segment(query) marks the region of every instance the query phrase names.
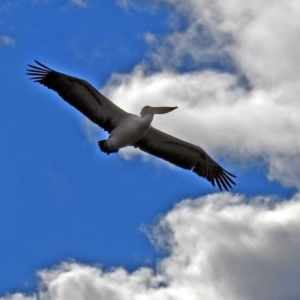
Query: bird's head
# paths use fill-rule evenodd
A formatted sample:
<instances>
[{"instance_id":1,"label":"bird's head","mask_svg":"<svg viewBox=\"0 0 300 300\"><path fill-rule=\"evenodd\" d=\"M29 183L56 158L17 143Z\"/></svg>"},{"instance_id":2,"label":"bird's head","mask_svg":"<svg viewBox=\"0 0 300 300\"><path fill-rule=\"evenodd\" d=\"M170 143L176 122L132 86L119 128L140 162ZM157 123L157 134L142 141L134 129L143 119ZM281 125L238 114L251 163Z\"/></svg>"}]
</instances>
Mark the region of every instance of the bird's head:
<instances>
[{"instance_id":1,"label":"bird's head","mask_svg":"<svg viewBox=\"0 0 300 300\"><path fill-rule=\"evenodd\" d=\"M141 116L148 114L164 114L172 111L176 109L178 107L158 107L144 106L140 113Z\"/></svg>"}]
</instances>

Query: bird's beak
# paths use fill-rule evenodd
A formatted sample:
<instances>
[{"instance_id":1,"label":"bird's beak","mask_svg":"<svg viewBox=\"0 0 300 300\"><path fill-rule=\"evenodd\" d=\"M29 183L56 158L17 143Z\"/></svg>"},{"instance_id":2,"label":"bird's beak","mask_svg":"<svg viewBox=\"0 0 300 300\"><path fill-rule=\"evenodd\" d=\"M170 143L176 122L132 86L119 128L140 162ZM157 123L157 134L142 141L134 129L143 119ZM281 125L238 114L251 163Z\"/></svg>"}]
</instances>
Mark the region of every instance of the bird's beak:
<instances>
[{"instance_id":1,"label":"bird's beak","mask_svg":"<svg viewBox=\"0 0 300 300\"><path fill-rule=\"evenodd\" d=\"M158 114L164 114L172 111L176 109L177 107L177 106L175 107L149 107L149 109L147 109L148 114L149 113Z\"/></svg>"}]
</instances>

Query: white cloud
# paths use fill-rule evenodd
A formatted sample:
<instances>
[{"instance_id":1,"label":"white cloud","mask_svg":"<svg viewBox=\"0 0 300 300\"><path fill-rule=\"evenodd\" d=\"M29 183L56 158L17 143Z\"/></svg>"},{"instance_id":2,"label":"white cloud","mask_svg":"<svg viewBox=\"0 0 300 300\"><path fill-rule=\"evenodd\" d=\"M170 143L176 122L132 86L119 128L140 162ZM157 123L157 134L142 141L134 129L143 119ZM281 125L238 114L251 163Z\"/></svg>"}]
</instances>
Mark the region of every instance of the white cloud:
<instances>
[{"instance_id":1,"label":"white cloud","mask_svg":"<svg viewBox=\"0 0 300 300\"><path fill-rule=\"evenodd\" d=\"M76 300L93 299L102 300L145 300L149 299L168 300L197 299L214 300L267 300L298 299L300 295L299 279L300 275L299 239L300 223L300 194L295 195L290 201L278 202L271 198L258 198L246 199L242 196L228 193L220 193L193 200L187 199L176 205L174 209L162 218L153 231L152 238L158 246L168 247L170 254L159 262L155 271L149 268L141 268L132 273L120 268L104 271L98 266L90 266L72 262L66 262L51 269L41 271L39 274L41 282L39 291L29 297L20 294L8 295L0 300L66 300L71 299Z\"/></svg>"},{"instance_id":2,"label":"white cloud","mask_svg":"<svg viewBox=\"0 0 300 300\"><path fill-rule=\"evenodd\" d=\"M179 106L178 110L163 116L155 116L153 126L201 146L214 156L217 154L231 157L242 161L254 158L263 158L272 170L272 178L280 180L285 184L298 185L299 179L296 173L291 171L300 152L300 143L297 137L300 136L300 125L298 121L300 117L300 103L293 103L293 96L275 87L271 90L255 89L249 92L242 89L238 84L237 78L233 75L209 71L193 72L182 74L174 73L166 71L149 75L147 75L138 69L130 75L113 77L113 82L106 87L103 92L116 103L126 110L138 114L142 106L147 104L156 106L157 105ZM288 164L284 163L287 159L291 160ZM281 102L284 97L287 103Z\"/></svg>"},{"instance_id":3,"label":"white cloud","mask_svg":"<svg viewBox=\"0 0 300 300\"><path fill-rule=\"evenodd\" d=\"M12 37L5 35L0 35L0 46L14 46L15 44L15 39L12 38Z\"/></svg>"},{"instance_id":4,"label":"white cloud","mask_svg":"<svg viewBox=\"0 0 300 300\"><path fill-rule=\"evenodd\" d=\"M181 58L185 55L190 55L197 61L203 61L203 54L218 55L223 52L229 54L235 63L249 76L251 81L259 84L290 79L290 77L298 77L300 67L294 62L299 62L300 56L298 49L300 41L299 37L300 29L298 21L300 10L298 0L289 0L285 2L268 0L245 2L238 0L233 0L225 2L221 0L212 1L206 0L188 0L183 2L176 0L162 0L172 5L178 13L183 15L190 21L185 29L175 32L164 39L160 54L168 61L171 57Z\"/></svg>"},{"instance_id":5,"label":"white cloud","mask_svg":"<svg viewBox=\"0 0 300 300\"><path fill-rule=\"evenodd\" d=\"M300 150L300 100L300 52L296 49L300 49L300 6L298 0L278 1L269 0L245 2L238 0L225 1L191 0L184 1L172 0L164 0L187 18L188 22L186 28L177 30L162 39L157 38L152 34L147 34L146 38L154 49L152 56L153 60L159 67L159 71L150 73L144 64L136 67L131 74L115 75L103 90L109 98L128 111L138 113L143 105L177 105L179 109L165 116L156 116L153 125L163 130L201 146L213 155L225 155L243 162L248 162L257 159L264 162L268 168L269 178L276 179L287 185L293 185L300 188L299 160ZM236 70L231 72L203 69L203 63L209 65L219 60L224 60ZM193 71L179 71L188 55L193 62ZM243 83L243 75L247 79L249 89Z\"/></svg>"}]
</instances>

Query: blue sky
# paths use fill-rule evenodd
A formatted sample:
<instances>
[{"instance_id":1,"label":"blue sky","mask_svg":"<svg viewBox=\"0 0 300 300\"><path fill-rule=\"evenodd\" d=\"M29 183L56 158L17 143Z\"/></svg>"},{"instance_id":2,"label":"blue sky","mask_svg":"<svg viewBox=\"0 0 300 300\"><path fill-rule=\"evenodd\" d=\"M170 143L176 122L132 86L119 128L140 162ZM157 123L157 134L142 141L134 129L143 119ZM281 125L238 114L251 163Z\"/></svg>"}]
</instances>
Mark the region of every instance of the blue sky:
<instances>
[{"instance_id":1,"label":"blue sky","mask_svg":"<svg viewBox=\"0 0 300 300\"><path fill-rule=\"evenodd\" d=\"M260 262L275 270L282 258L276 251L273 264L263 255L279 243L279 232L289 232L289 236L299 236L298 192L299 186L299 106L298 102L299 71L297 66L300 56L291 47L298 39L300 26L295 23L300 13L300 7L292 0L270 7L269 0L255 1L253 7L236 0L224 7L220 0L213 4L188 0L186 6L176 0L134 2L129 0L18 1L4 0L0 5L1 102L0 199L0 299L26 299L30 296L43 298L40 282L44 285L50 299L69 299L78 285L72 286L60 276L69 273L71 281L83 271L90 275L89 283L94 282L97 299L123 299L122 288L127 289L131 299L140 299L140 290L128 283L137 278L155 282L157 274L162 276L170 291L162 291L161 284L151 286L164 299L177 299L177 288L194 300L207 294L207 299L221 299L222 291L233 299L272 299L259 283L230 277L235 271L225 264L229 241L241 227L265 234L265 240L253 239L250 244L258 243L257 252L252 252L254 264ZM92 126L83 116L53 92L29 80L25 73L28 63L33 63L35 58L51 68L87 80L124 109L137 114L144 105L175 105L180 108L169 118L156 117L154 126L202 146L226 169L238 176L232 193L221 193L204 180L191 173L126 149L119 154L107 156L99 151L97 142L108 134ZM191 259L190 245L197 245L198 252L209 253L213 246L209 242L213 235L216 241L218 255L199 263L199 269L217 270L213 262L217 257L227 276L229 284L220 287L213 277L195 276L194 280L188 275L181 281L176 268L189 270L188 265L179 267L180 255ZM120 276L116 269L126 273L111 297L101 294L107 287L100 279ZM188 285L195 280L212 284L216 291L210 295L204 285L199 292ZM194 227L198 233L182 244L176 240L182 232L192 232ZM295 280L296 268L289 282L290 295L300 296ZM286 243L287 253L295 253L299 243L291 237ZM249 256L236 261L237 269L250 264ZM243 241L236 235L236 250L245 253ZM291 254L285 266L297 265L298 260ZM266 274L266 284L277 286L276 280ZM286 29L277 29L275 19L284 22ZM152 292L144 285L142 291L151 298ZM207 226L214 229L210 235L202 230ZM255 278L257 270L251 268L250 278ZM85 299L87 294L81 294L80 289L77 299ZM260 218L270 221L265 228ZM103 273L94 276L93 269ZM228 214L228 224L222 216ZM263 240L270 248L262 247ZM144 270L155 273L144 275ZM161 244L169 245L167 251ZM185 282L182 288L178 282ZM228 231L221 233L228 226Z\"/></svg>"}]
</instances>

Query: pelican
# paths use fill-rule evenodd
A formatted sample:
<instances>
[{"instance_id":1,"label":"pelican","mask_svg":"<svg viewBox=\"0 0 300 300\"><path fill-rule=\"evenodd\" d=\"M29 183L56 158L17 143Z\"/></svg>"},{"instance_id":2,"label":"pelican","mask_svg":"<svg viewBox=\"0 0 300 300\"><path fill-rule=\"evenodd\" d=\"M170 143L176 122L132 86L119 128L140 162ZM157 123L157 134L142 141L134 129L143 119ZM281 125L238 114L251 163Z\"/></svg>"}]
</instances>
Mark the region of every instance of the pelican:
<instances>
[{"instance_id":1,"label":"pelican","mask_svg":"<svg viewBox=\"0 0 300 300\"><path fill-rule=\"evenodd\" d=\"M140 116L128 113L117 106L108 99L90 84L84 80L58 72L50 68L35 60L36 65L28 65L27 73L33 81L37 82L55 91L67 102L78 110L93 122L109 133L109 138L98 142L101 151L108 154L117 152L120 148L128 146L133 146L169 162L179 167L193 171L197 175L206 179L215 187L215 182L220 190L224 189L227 190L236 184L231 177L236 177L224 169L216 162L201 148L160 131L151 126L154 114L164 114L172 111L178 107L157 107L145 106L141 111Z\"/></svg>"}]
</instances>

